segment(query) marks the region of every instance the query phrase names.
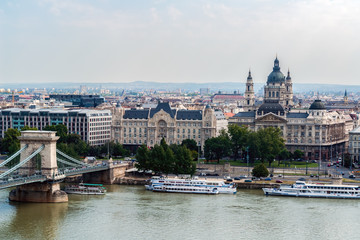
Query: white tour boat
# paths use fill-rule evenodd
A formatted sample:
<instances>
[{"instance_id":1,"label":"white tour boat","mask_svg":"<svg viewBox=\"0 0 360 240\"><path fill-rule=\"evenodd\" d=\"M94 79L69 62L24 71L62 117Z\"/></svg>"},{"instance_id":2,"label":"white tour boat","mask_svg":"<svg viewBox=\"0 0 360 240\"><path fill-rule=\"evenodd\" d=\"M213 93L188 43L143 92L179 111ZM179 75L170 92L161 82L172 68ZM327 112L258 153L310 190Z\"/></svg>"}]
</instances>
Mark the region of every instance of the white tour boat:
<instances>
[{"instance_id":1,"label":"white tour boat","mask_svg":"<svg viewBox=\"0 0 360 240\"><path fill-rule=\"evenodd\" d=\"M360 190L359 186L345 185L337 185L319 184L307 183L303 181L297 181L292 185L281 185L280 188L263 188L264 193L265 195L284 196L302 197L325 198L348 198L355 199L360 198Z\"/></svg>"},{"instance_id":2,"label":"white tour boat","mask_svg":"<svg viewBox=\"0 0 360 240\"><path fill-rule=\"evenodd\" d=\"M67 193L72 194L91 195L102 195L106 193L106 188L101 184L93 184L81 183L78 185L67 185L64 190Z\"/></svg>"},{"instance_id":3,"label":"white tour boat","mask_svg":"<svg viewBox=\"0 0 360 240\"><path fill-rule=\"evenodd\" d=\"M166 185L154 185L152 189L152 191L156 192L160 192L179 193L184 193L203 194L210 194L212 195L219 194L219 193L218 189L214 187L196 186L184 186Z\"/></svg>"},{"instance_id":4,"label":"white tour boat","mask_svg":"<svg viewBox=\"0 0 360 240\"><path fill-rule=\"evenodd\" d=\"M160 189L160 187L176 187L174 188L183 187L201 187L206 189L209 188L216 188L219 193L221 193L236 194L237 190L235 184L231 183L232 184L226 184L222 181L201 180L195 179L185 179L169 178L157 177L153 177L150 181L150 185L145 185L145 189L154 191L156 185L156 189Z\"/></svg>"}]
</instances>

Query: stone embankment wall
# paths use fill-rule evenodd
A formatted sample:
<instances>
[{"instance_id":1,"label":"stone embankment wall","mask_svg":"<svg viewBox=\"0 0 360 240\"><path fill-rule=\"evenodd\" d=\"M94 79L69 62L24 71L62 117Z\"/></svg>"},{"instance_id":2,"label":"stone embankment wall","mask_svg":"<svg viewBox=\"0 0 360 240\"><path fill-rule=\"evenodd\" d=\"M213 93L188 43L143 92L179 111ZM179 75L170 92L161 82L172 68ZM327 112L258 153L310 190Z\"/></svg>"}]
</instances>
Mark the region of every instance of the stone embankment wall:
<instances>
[{"instance_id":1,"label":"stone embankment wall","mask_svg":"<svg viewBox=\"0 0 360 240\"><path fill-rule=\"evenodd\" d=\"M197 164L197 168L199 172L208 173L216 173L220 175L218 176L229 176L227 175L234 176L247 175L251 175L251 174L253 167L231 166L231 165L227 163L223 165L211 164ZM306 173L306 169L302 168L301 169L297 168L284 168L286 169L278 168L268 168L269 171L274 173L275 174L290 174L299 173L304 174ZM316 175L318 173L318 169L316 168L308 168L308 175L312 174ZM326 169L325 171L321 169L321 175L328 174Z\"/></svg>"},{"instance_id":2,"label":"stone embankment wall","mask_svg":"<svg viewBox=\"0 0 360 240\"><path fill-rule=\"evenodd\" d=\"M262 183L258 183L250 182L252 183L247 183L241 182L243 183L237 183L237 188L240 189L255 189L270 188L279 187L279 184L273 184L265 183L267 184Z\"/></svg>"},{"instance_id":3,"label":"stone embankment wall","mask_svg":"<svg viewBox=\"0 0 360 240\"><path fill-rule=\"evenodd\" d=\"M147 183L148 179L136 178L129 177L125 177L123 178L115 178L114 182L113 183L113 184L128 185L145 185Z\"/></svg>"}]
</instances>

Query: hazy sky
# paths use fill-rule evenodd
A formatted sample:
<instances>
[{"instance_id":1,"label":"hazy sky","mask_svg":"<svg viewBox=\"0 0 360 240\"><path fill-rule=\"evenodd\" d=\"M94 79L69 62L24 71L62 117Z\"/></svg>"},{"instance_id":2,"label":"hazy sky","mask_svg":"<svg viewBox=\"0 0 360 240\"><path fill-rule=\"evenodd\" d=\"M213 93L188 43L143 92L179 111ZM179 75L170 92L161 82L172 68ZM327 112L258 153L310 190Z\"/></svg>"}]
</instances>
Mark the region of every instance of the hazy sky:
<instances>
[{"instance_id":1,"label":"hazy sky","mask_svg":"<svg viewBox=\"0 0 360 240\"><path fill-rule=\"evenodd\" d=\"M250 67L255 82L265 82L267 76L272 70L274 59L277 53L284 75L289 67L294 83L322 83L359 84L360 48L360 0L354 0L215 0L82 0L0 0L0 83L13 82L114 82L146 81L169 82L245 82Z\"/></svg>"}]
</instances>

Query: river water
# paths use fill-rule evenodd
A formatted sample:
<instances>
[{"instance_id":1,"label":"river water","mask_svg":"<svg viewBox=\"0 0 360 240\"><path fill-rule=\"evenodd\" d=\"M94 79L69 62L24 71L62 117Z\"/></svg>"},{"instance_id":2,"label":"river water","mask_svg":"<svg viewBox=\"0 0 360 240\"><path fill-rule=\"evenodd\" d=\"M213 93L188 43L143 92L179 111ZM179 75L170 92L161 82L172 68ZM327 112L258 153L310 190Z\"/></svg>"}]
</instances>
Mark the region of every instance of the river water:
<instances>
[{"instance_id":1,"label":"river water","mask_svg":"<svg viewBox=\"0 0 360 240\"><path fill-rule=\"evenodd\" d=\"M0 190L0 239L109 239L218 239L360 239L360 200L292 198L264 196L261 190L241 190L235 195L205 195L154 193L149 191L145 191L143 186L125 186L113 185L108 187L108 194L101 196L91 196L69 195L69 203L47 204L21 203L9 202L7 198L9 190Z\"/></svg>"}]
</instances>

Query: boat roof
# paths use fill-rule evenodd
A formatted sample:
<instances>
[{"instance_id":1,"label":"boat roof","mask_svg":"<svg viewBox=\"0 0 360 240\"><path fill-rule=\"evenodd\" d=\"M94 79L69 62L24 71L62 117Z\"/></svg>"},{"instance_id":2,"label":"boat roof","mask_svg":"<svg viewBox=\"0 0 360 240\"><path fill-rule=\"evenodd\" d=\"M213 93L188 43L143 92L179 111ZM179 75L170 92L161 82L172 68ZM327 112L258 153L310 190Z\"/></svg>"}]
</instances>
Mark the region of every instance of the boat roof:
<instances>
[{"instance_id":1,"label":"boat roof","mask_svg":"<svg viewBox=\"0 0 360 240\"><path fill-rule=\"evenodd\" d=\"M339 187L358 187L360 186L354 185L336 185L332 184L318 183L307 183L304 181L296 181L296 184L301 183L299 184L304 184L310 186L324 186Z\"/></svg>"}]
</instances>

